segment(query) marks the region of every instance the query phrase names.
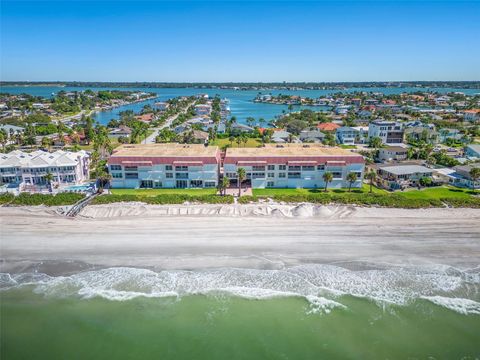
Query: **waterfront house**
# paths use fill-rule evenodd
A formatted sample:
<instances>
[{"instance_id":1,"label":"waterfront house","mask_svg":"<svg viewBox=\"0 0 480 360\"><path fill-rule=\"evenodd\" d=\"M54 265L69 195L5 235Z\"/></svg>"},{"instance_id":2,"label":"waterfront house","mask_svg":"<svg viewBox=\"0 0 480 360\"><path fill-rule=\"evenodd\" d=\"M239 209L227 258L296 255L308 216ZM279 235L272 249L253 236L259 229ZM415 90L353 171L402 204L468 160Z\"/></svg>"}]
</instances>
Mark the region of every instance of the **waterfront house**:
<instances>
[{"instance_id":1,"label":"waterfront house","mask_svg":"<svg viewBox=\"0 0 480 360\"><path fill-rule=\"evenodd\" d=\"M227 148L223 165L224 175L229 178L231 184L237 184L237 168L244 168L247 176L245 183L254 188L322 188L326 185L322 177L327 172L332 172L333 180L328 187L337 188L344 188L349 186L347 179L348 173L353 172L357 174L357 180L352 187L361 187L364 171L364 160L361 155L336 147L327 147L317 144L285 144L281 145L267 144L265 146L256 148Z\"/></svg>"},{"instance_id":2,"label":"waterfront house","mask_svg":"<svg viewBox=\"0 0 480 360\"><path fill-rule=\"evenodd\" d=\"M220 149L216 146L205 146L201 144L185 144L167 143L165 144L138 144L122 145L115 149L108 161L109 170L112 176L111 184L113 188L217 188L220 163Z\"/></svg>"},{"instance_id":3,"label":"waterfront house","mask_svg":"<svg viewBox=\"0 0 480 360\"><path fill-rule=\"evenodd\" d=\"M86 151L71 152L59 150L54 152L36 151L28 153L18 150L5 154L0 154L0 171L2 183L12 184L19 187L20 191L34 191L41 187L47 185L46 175L50 172L53 176L53 183L60 184L78 184L89 179L89 170L90 156Z\"/></svg>"},{"instance_id":4,"label":"waterfront house","mask_svg":"<svg viewBox=\"0 0 480 360\"><path fill-rule=\"evenodd\" d=\"M155 115L152 113L147 113L145 114L135 116L135 117L137 120L148 124L154 120L155 120Z\"/></svg>"},{"instance_id":5,"label":"waterfront house","mask_svg":"<svg viewBox=\"0 0 480 360\"><path fill-rule=\"evenodd\" d=\"M129 127L124 125L121 125L117 128L115 128L111 129L108 135L111 138L117 138L117 139L121 137L125 138L129 138L131 135L132 131Z\"/></svg>"},{"instance_id":6,"label":"waterfront house","mask_svg":"<svg viewBox=\"0 0 480 360\"><path fill-rule=\"evenodd\" d=\"M392 190L401 189L411 186L417 186L421 178L428 177L432 177L433 170L417 164L397 164L395 165L377 165L376 170L379 178L378 183L385 188Z\"/></svg>"},{"instance_id":7,"label":"waterfront house","mask_svg":"<svg viewBox=\"0 0 480 360\"><path fill-rule=\"evenodd\" d=\"M383 144L396 144L403 143L404 130L402 124L397 122L391 121L377 120L369 123L369 130L368 134L369 138L375 137L379 137Z\"/></svg>"},{"instance_id":8,"label":"waterfront house","mask_svg":"<svg viewBox=\"0 0 480 360\"><path fill-rule=\"evenodd\" d=\"M475 184L475 188L480 187L480 180L478 180L474 183L472 178L470 172L473 167L480 167L480 164L475 164L471 165L464 165L456 166L452 169L448 168L436 169L435 171L435 175L444 182L454 186L465 188L472 188Z\"/></svg>"}]
</instances>

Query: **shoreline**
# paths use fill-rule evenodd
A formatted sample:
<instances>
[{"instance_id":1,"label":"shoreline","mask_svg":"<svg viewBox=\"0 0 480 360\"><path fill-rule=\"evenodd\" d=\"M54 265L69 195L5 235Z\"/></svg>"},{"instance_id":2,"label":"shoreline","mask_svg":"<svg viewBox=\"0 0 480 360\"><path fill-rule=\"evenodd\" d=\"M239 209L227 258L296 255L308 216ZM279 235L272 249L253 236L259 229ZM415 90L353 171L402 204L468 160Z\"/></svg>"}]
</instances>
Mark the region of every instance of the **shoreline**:
<instances>
[{"instance_id":1,"label":"shoreline","mask_svg":"<svg viewBox=\"0 0 480 360\"><path fill-rule=\"evenodd\" d=\"M390 266L422 266L439 265L467 269L478 267L480 256L480 211L473 209L394 209L339 206L243 205L170 205L111 204L86 206L77 218L67 218L56 213L55 208L41 207L0 207L1 240L1 272L18 273L32 271L53 274L64 274L87 269L124 266L162 270L197 270L227 268L262 269L283 269L305 264L345 264L350 267L361 268L383 264Z\"/></svg>"}]
</instances>

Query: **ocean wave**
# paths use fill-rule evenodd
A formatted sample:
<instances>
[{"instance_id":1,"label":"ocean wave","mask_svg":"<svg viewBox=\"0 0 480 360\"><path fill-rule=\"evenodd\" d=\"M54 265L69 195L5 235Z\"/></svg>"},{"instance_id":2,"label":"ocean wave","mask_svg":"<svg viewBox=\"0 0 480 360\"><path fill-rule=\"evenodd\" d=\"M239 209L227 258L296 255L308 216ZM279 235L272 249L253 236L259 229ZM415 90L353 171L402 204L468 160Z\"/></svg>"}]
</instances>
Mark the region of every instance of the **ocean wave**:
<instances>
[{"instance_id":1,"label":"ocean wave","mask_svg":"<svg viewBox=\"0 0 480 360\"><path fill-rule=\"evenodd\" d=\"M480 291L480 274L478 269L463 271L447 266L402 267L390 266L376 266L368 270L350 270L340 266L312 264L293 267L281 270L267 270L230 268L200 271L154 271L146 269L121 267L82 272L69 276L58 276L54 277L43 274L0 274L0 288L8 289L32 284L36 293L56 297L67 297L74 296L87 299L98 297L118 301L124 301L139 297L177 297L200 294L207 295L223 293L248 299L265 299L296 296L305 298L310 304L310 312L318 312L329 313L332 309L346 307L338 301L340 296L347 295L369 299L383 304L387 303L406 305L418 299L426 299L437 305L445 307L463 314L480 314L480 309L477 301Z\"/></svg>"},{"instance_id":2,"label":"ocean wave","mask_svg":"<svg viewBox=\"0 0 480 360\"><path fill-rule=\"evenodd\" d=\"M465 315L476 314L480 315L480 303L473 300L461 298L453 298L438 296L433 296L431 297L423 297L423 299L427 300L435 304Z\"/></svg>"}]
</instances>

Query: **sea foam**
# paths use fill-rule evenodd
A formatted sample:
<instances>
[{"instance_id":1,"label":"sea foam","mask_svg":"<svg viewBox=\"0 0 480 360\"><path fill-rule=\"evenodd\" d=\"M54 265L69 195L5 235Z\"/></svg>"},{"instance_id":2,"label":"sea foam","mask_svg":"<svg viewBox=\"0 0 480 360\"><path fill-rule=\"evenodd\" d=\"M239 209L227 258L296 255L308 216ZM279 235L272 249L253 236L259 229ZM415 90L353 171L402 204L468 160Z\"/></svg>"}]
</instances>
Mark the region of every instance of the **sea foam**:
<instances>
[{"instance_id":1,"label":"sea foam","mask_svg":"<svg viewBox=\"0 0 480 360\"><path fill-rule=\"evenodd\" d=\"M336 308L344 308L338 297L345 295L366 298L382 304L389 303L400 305L407 305L418 299L426 299L437 305L445 307L463 314L480 314L480 309L477 301L480 288L480 278L478 270L463 271L447 266L404 267L388 266L381 267L377 265L367 270L350 270L341 266L313 264L299 266L278 270L266 270L230 268L196 271L158 271L136 268L118 267L82 272L69 276L52 277L44 274L0 274L0 288L6 289L33 284L35 292L46 296L61 297L74 296L89 299L95 297L101 297L109 300L124 301L139 297L180 297L197 294L208 295L223 293L248 299L268 299L278 297L303 297L310 303L310 312L320 312L327 313Z\"/></svg>"}]
</instances>

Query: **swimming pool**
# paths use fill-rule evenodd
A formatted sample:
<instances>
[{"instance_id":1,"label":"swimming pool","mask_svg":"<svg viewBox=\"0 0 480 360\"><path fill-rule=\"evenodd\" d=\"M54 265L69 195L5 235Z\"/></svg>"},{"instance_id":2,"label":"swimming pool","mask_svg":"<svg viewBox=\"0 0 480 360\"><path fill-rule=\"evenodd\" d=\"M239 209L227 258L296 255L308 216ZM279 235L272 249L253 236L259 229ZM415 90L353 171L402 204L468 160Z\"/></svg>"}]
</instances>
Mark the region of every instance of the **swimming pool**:
<instances>
[{"instance_id":1,"label":"swimming pool","mask_svg":"<svg viewBox=\"0 0 480 360\"><path fill-rule=\"evenodd\" d=\"M95 183L94 182L86 184L68 186L64 188L64 191L83 192L85 192L94 191L95 187Z\"/></svg>"}]
</instances>

